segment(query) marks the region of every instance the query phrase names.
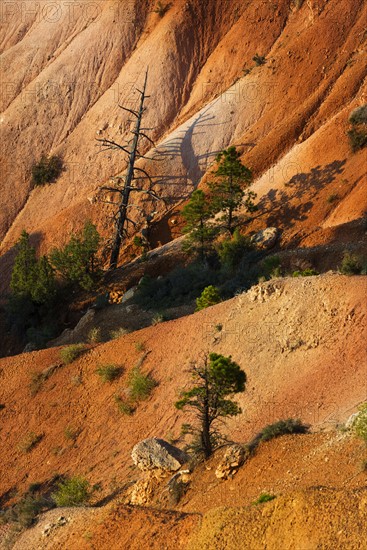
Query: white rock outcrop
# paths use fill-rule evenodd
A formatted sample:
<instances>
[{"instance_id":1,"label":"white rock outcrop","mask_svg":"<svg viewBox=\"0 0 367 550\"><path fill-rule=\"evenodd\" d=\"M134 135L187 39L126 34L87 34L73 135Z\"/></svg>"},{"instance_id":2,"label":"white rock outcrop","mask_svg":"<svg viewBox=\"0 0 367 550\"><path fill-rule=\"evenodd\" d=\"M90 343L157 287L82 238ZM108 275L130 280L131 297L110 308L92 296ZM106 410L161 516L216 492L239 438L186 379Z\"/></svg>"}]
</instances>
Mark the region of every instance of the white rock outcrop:
<instances>
[{"instance_id":1,"label":"white rock outcrop","mask_svg":"<svg viewBox=\"0 0 367 550\"><path fill-rule=\"evenodd\" d=\"M165 471L176 471L180 469L182 465L189 460L188 455L176 447L161 439L155 438L150 438L142 441L135 445L132 451L131 456L134 463L137 467L143 471L147 471L157 469Z\"/></svg>"},{"instance_id":2,"label":"white rock outcrop","mask_svg":"<svg viewBox=\"0 0 367 550\"><path fill-rule=\"evenodd\" d=\"M279 230L274 227L270 227L259 231L253 236L251 240L255 244L260 248L264 249L268 249L272 248L275 244L278 238L279 234Z\"/></svg>"}]
</instances>

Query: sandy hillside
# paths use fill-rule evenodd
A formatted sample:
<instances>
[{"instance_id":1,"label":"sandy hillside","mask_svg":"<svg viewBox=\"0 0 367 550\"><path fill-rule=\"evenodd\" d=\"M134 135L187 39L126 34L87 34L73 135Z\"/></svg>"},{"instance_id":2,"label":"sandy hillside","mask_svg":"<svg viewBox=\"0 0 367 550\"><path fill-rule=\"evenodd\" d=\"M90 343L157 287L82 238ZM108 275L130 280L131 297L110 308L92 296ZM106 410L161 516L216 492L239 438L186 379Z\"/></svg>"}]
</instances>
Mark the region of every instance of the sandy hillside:
<instances>
[{"instance_id":1,"label":"sandy hillside","mask_svg":"<svg viewBox=\"0 0 367 550\"><path fill-rule=\"evenodd\" d=\"M185 418L173 405L180 389L188 382L188 363L209 350L232 356L248 375L247 391L238 398L245 414L228 422L228 433L236 440L245 441L266 424L285 417L298 417L315 428L332 427L345 420L366 397L366 278L325 275L313 278L276 280L266 283L258 295L256 286L245 294L196 314L125 335L119 339L90 347L87 353L70 365L62 366L57 348L0 359L2 385L0 402L6 406L1 410L3 435L1 493L15 487L24 488L31 482L49 478L53 472L88 474L93 484L102 480L105 488L115 475L121 482L130 471L129 453L134 444L145 437L176 437ZM133 417L124 417L118 411L114 396L124 394L128 373L140 359L144 372L150 373L159 384L148 401L142 403ZM113 363L123 368L123 376L114 383L104 385L95 371L97 366ZM54 365L59 366L32 397L31 382L35 375ZM22 452L21 447L30 431L43 437L31 453ZM64 435L68 426L78 433L75 444ZM224 327L220 332L215 328L219 323Z\"/></svg>"},{"instance_id":2,"label":"sandy hillside","mask_svg":"<svg viewBox=\"0 0 367 550\"><path fill-rule=\"evenodd\" d=\"M179 211L197 185L206 190L218 151L235 144L244 163L251 168L258 209L251 221L240 211L241 231L251 233L272 225L281 230L274 249L287 273L313 265L321 276L272 278L229 300L193 314L190 302L169 312L173 320L153 325L154 311L143 311L129 302L89 311L74 332L64 333L42 350L0 358L1 459L0 464L0 548L9 549L10 524L1 524L4 509L9 508L37 484L51 493L59 476L83 475L94 488L91 507L50 510L16 540L15 550L107 549L269 550L367 550L366 445L343 425L367 398L367 275L345 276L335 272L346 249L367 258L367 148L352 153L347 134L351 110L367 103L367 3L363 0L205 0L173 0L170 4L153 0L38 1L34 10L20 0L0 4L0 129L0 307L4 306L17 240L24 227L40 255L65 242L90 217L105 239L111 234L112 207L101 200L101 187L126 170L126 157L115 151L101 152L96 139L130 140L131 121L120 105L135 108L147 68L149 96L143 122L154 142L142 141L139 166L156 178L155 189L166 201L156 202L141 194L130 214L140 231L146 213L155 210L148 262L136 257L132 242L123 243L119 269L106 274L99 292L113 289L125 292L147 272L155 278L187 260L181 250L183 221ZM222 429L230 440L246 444L266 425L285 418L300 419L309 426L309 434L283 436L261 444L234 477L221 482L215 474L223 449L189 473L189 484L180 501L172 501L166 478L147 481L130 459L133 446L146 437L159 437L184 447L180 427L194 418L174 408L181 390L190 387L189 365L211 351L231 356L247 374L246 391L236 397L243 413L227 421ZM31 189L31 169L44 153L63 157L64 170L56 183ZM120 410L129 396L129 377L136 366L156 382L151 394L129 415ZM57 314L71 330L96 297L82 292ZM69 341L87 341L91 328L100 328L103 343L86 344L83 355L67 365L59 353ZM148 496L142 507L127 505L132 484L139 479ZM17 349L0 310L0 350ZM104 383L96 369L108 365L120 367L118 378ZM277 498L259 506L253 504L262 492ZM123 327L132 331L112 340L111 331Z\"/></svg>"},{"instance_id":3,"label":"sandy hillside","mask_svg":"<svg viewBox=\"0 0 367 550\"><path fill-rule=\"evenodd\" d=\"M60 365L59 347L2 359L0 363L2 382L1 403L5 406L1 412L3 438L0 492L5 495L15 491L21 495L31 483L47 481L56 474L83 475L93 484L101 484L95 499L102 499L122 487L127 480L140 478L139 472L132 467L130 453L134 444L143 438L155 436L171 439L178 436L181 424L190 418L174 409L179 390L188 383L187 366L208 349L231 355L248 374L247 392L238 397L244 414L227 422L227 434L236 441L246 442L267 424L286 417L300 418L311 426L313 434L285 437L263 445L232 481L220 482L213 476L219 454L194 473L189 491L178 507L179 511L190 514L205 513L219 506L248 506L263 491L283 495L284 499L268 505L260 527L255 511L244 512L261 531L262 541L282 536L279 519L295 506L306 511L289 533L289 549L299 527L306 538L305 513L313 523L316 514L324 514L331 506L340 519L347 508L351 523L345 526L341 540L358 524L355 495L307 492L310 487L324 486L337 491L354 491L365 487L365 475L361 469L365 454L364 445L348 434L337 430L366 398L366 277L326 275L311 278L273 280L233 299L193 315L128 334L114 341L93 346L79 359L67 366ZM62 542L45 544L40 548L63 548L67 542L74 548L85 548L85 532L91 532L103 547L113 543L123 525L117 518L132 514L133 530L123 534L129 542L141 520L138 512L127 512L114 506L85 512L81 520L70 511L76 528L59 530ZM114 396L123 396L128 374L139 359L144 372L149 372L159 384L130 418L118 412ZM160 521L168 521L187 544L188 534L198 524L195 519L168 516L165 520L156 512L149 521L158 529ZM204 518L200 535L204 548L212 548L217 525L214 512ZM95 371L98 366L112 363L123 366L122 378L105 385ZM34 373L44 372L52 365L59 365L32 396ZM30 432L40 436L40 441L29 453L23 450ZM235 535L229 527L221 536L230 540L229 547L237 547ZM136 540L144 546L147 540L154 540L152 528ZM152 504L156 508L167 507L161 499L163 485ZM334 530L321 532L330 547ZM41 536L40 527L26 536ZM358 513L365 514L362 495ZM164 530L156 546L167 540ZM250 537L242 547L251 548ZM161 547L174 548L168 541ZM70 431L77 433L75 438L68 437ZM214 328L222 323L222 332ZM298 496L293 491L307 491ZM96 523L90 514L100 518Z\"/></svg>"}]
</instances>

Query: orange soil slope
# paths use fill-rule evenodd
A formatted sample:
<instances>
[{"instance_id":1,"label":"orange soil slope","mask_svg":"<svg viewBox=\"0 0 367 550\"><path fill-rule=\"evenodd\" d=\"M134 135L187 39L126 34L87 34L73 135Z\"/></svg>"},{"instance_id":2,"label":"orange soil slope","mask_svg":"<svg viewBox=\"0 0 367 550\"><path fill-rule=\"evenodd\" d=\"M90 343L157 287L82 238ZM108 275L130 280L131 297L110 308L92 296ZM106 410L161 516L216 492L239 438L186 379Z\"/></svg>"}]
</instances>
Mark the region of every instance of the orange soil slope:
<instances>
[{"instance_id":1,"label":"orange soil slope","mask_svg":"<svg viewBox=\"0 0 367 550\"><path fill-rule=\"evenodd\" d=\"M14 550L28 550L32 548L52 549L121 548L151 548L228 549L281 548L315 550L321 546L326 549L365 549L365 524L367 517L366 471L361 467L366 458L364 444L348 434L338 432L301 436L285 436L261 445L256 452L231 480L219 481L213 474L224 450L219 451L207 462L196 467L191 475L189 488L178 504L167 503L167 478L160 483L146 507L124 505L125 495L116 492L111 502L94 508L53 510L42 516L36 526L26 531L14 545ZM276 499L266 505L254 506L253 502L264 492L275 495ZM56 527L61 513L67 523L61 527ZM52 524L56 526L46 538L44 532Z\"/></svg>"},{"instance_id":2,"label":"orange soil slope","mask_svg":"<svg viewBox=\"0 0 367 550\"><path fill-rule=\"evenodd\" d=\"M175 437L179 435L181 424L190 418L173 408L179 391L188 381L187 366L204 352L210 350L232 356L248 374L247 391L238 398L244 414L227 422L227 431L234 440L245 441L267 423L290 416L299 417L317 429L335 425L346 420L367 395L366 318L367 278L325 275L311 278L276 280L264 284L260 295L253 289L248 293L193 315L128 334L116 340L91 347L87 353L70 365L60 367L47 379L32 398L29 386L34 372L39 373L60 362L59 347L0 360L2 419L2 450L0 494L15 487L22 491L32 482L49 479L55 472L86 475L92 483L102 483L104 495L114 480L120 483L130 477L130 452L134 444L145 437ZM133 417L122 416L113 396L124 396L127 374L142 357L142 344L148 353L142 365L143 372L150 372L159 383L148 400L141 403ZM111 363L125 367L121 379L110 384L104 384L95 372L97 366ZM29 454L22 449L22 445L31 431L43 438ZM68 438L65 431L68 427L78 434L75 442ZM224 326L220 333L214 328L219 322Z\"/></svg>"},{"instance_id":3,"label":"orange soil slope","mask_svg":"<svg viewBox=\"0 0 367 550\"><path fill-rule=\"evenodd\" d=\"M119 153L97 154L95 137L123 140L129 127L127 116L118 107L118 102L133 105L137 98L131 91L135 83L140 84L145 67L149 65L149 98L145 124L155 128L153 135L158 147L150 153L161 158L162 162L141 161L151 174L162 176L161 191L172 203L186 197L208 171L216 152L232 143L242 148L244 161L252 168L257 179L254 188L264 209L272 208L274 212L257 223L279 223L285 232L284 242L306 243L310 233L361 217L367 208L366 177L366 150L351 155L346 136L348 113L356 106L366 102L366 37L367 5L363 0L324 0L305 2L299 10L287 0L276 3L208 0L204 5L198 0L175 0L164 18L151 11L156 2L140 0L118 3L110 0L95 3L95 10L87 13L81 9L70 10L69 2L61 2L60 13L44 15L46 1L40 2L40 12L20 14L22 2L11 3L15 12L6 16L1 30L3 98L0 200L2 204L0 223L3 253L14 244L22 228L26 228L42 251L54 243L63 241L90 216L103 232L108 232L110 208L95 201L97 190L110 176L123 170L125 161ZM43 152L61 153L65 158L66 170L56 184L31 191L29 183L30 166ZM267 57L267 64L257 68L251 59L256 52ZM338 194L337 203L329 204L326 199L332 194ZM10 259L5 256L2 263L8 268ZM252 69L244 76L243 67ZM309 242L323 241L321 236Z\"/></svg>"}]
</instances>

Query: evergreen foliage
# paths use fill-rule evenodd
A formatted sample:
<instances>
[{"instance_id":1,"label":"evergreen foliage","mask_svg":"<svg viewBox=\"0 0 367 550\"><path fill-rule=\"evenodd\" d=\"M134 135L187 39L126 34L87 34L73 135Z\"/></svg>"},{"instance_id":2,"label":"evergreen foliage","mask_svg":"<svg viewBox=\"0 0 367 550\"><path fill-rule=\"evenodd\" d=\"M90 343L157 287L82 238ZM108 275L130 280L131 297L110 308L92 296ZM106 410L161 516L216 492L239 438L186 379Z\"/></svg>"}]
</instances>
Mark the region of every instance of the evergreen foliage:
<instances>
[{"instance_id":1,"label":"evergreen foliage","mask_svg":"<svg viewBox=\"0 0 367 550\"><path fill-rule=\"evenodd\" d=\"M33 165L32 170L32 182L33 186L41 186L56 181L63 169L63 162L60 157L55 155L48 157L43 154L39 162Z\"/></svg>"},{"instance_id":2,"label":"evergreen foliage","mask_svg":"<svg viewBox=\"0 0 367 550\"><path fill-rule=\"evenodd\" d=\"M218 248L218 252L220 260L222 267L229 270L229 271L233 271L237 268L246 252L253 249L253 247L249 239L241 234L237 227L234 232L232 237L223 241Z\"/></svg>"},{"instance_id":3,"label":"evergreen foliage","mask_svg":"<svg viewBox=\"0 0 367 550\"><path fill-rule=\"evenodd\" d=\"M144 374L141 370L139 366L135 366L130 373L128 381L129 395L133 401L138 401L147 399L153 390L157 386L157 382L148 374Z\"/></svg>"},{"instance_id":4,"label":"evergreen foliage","mask_svg":"<svg viewBox=\"0 0 367 550\"><path fill-rule=\"evenodd\" d=\"M261 493L259 497L253 503L253 505L258 505L263 503L268 502L275 499L276 497L277 496L266 493Z\"/></svg>"},{"instance_id":5,"label":"evergreen foliage","mask_svg":"<svg viewBox=\"0 0 367 550\"><path fill-rule=\"evenodd\" d=\"M97 259L97 253L99 248L100 236L95 226L91 221L87 221L84 226L83 230L77 234L73 234L69 242L61 249L56 248L51 251L50 258L51 262L56 269L65 280L78 285L85 290L91 290L100 274L100 271Z\"/></svg>"},{"instance_id":6,"label":"evergreen foliage","mask_svg":"<svg viewBox=\"0 0 367 550\"><path fill-rule=\"evenodd\" d=\"M36 274L36 268L37 262L35 250L31 245L29 241L29 235L24 229L16 245L17 252L12 272L10 286L13 293L17 295L25 295L30 294L30 291L33 287Z\"/></svg>"},{"instance_id":7,"label":"evergreen foliage","mask_svg":"<svg viewBox=\"0 0 367 550\"><path fill-rule=\"evenodd\" d=\"M60 352L60 357L64 364L70 364L87 351L87 349L85 345L81 343L77 344L72 344L68 346L61 349Z\"/></svg>"},{"instance_id":8,"label":"evergreen foliage","mask_svg":"<svg viewBox=\"0 0 367 550\"><path fill-rule=\"evenodd\" d=\"M55 280L53 270L46 256L44 256L37 260L35 249L31 245L29 241L29 235L24 229L16 246L17 252L12 272L11 278L10 287L14 296L19 299L28 299L37 304L44 304L48 302L55 296L56 290Z\"/></svg>"},{"instance_id":9,"label":"evergreen foliage","mask_svg":"<svg viewBox=\"0 0 367 550\"><path fill-rule=\"evenodd\" d=\"M47 257L48 256L42 256L37 263L36 272L37 276L34 282L32 293L32 299L37 303L45 304L50 302L51 299L55 297L56 293L56 284L55 280L54 271Z\"/></svg>"},{"instance_id":10,"label":"evergreen foliage","mask_svg":"<svg viewBox=\"0 0 367 550\"><path fill-rule=\"evenodd\" d=\"M23 230L16 246L17 252L13 267L10 284L11 292L6 306L8 321L12 329L23 341L25 336L27 340L32 342L36 347L41 346L54 335L55 321L52 315L52 307L56 297L57 289L53 270L46 256L37 259L35 249L30 245L28 233Z\"/></svg>"},{"instance_id":11,"label":"evergreen foliage","mask_svg":"<svg viewBox=\"0 0 367 550\"><path fill-rule=\"evenodd\" d=\"M169 273L161 278L152 278L146 275L143 278L134 297L134 302L143 308L157 311L186 304L193 302L208 285L220 282L220 274L203 265L202 263L194 263L184 267L177 267Z\"/></svg>"},{"instance_id":12,"label":"evergreen foliage","mask_svg":"<svg viewBox=\"0 0 367 550\"><path fill-rule=\"evenodd\" d=\"M361 438L365 441L367 446L367 402L365 403L364 403L358 407L359 413L355 420L353 424L353 428L355 432L356 435Z\"/></svg>"},{"instance_id":13,"label":"evergreen foliage","mask_svg":"<svg viewBox=\"0 0 367 550\"><path fill-rule=\"evenodd\" d=\"M292 277L298 277L315 276L319 274L317 271L312 268L306 268L305 270L301 271L299 270L295 271L292 273Z\"/></svg>"},{"instance_id":14,"label":"evergreen foliage","mask_svg":"<svg viewBox=\"0 0 367 550\"><path fill-rule=\"evenodd\" d=\"M353 110L350 114L349 119L348 119L350 123L354 125L363 124L367 124L367 105L361 105Z\"/></svg>"},{"instance_id":15,"label":"evergreen foliage","mask_svg":"<svg viewBox=\"0 0 367 550\"><path fill-rule=\"evenodd\" d=\"M215 228L207 221L213 216L213 209L208 199L202 190L195 190L192 194L189 203L183 208L182 215L186 221L186 225L183 232L187 234L183 248L187 252L199 254L201 261L205 260L209 252L212 248L212 243L215 233Z\"/></svg>"},{"instance_id":16,"label":"evergreen foliage","mask_svg":"<svg viewBox=\"0 0 367 550\"><path fill-rule=\"evenodd\" d=\"M348 135L350 143L351 148L353 152L356 152L363 148L367 146L367 129L363 128L354 127L348 131Z\"/></svg>"},{"instance_id":17,"label":"evergreen foliage","mask_svg":"<svg viewBox=\"0 0 367 550\"><path fill-rule=\"evenodd\" d=\"M201 364L193 363L190 370L194 385L187 391L182 392L181 399L176 402L175 406L180 410L188 408L193 410L199 423L199 428L189 427L191 433L197 436L197 450L207 458L211 455L218 441L218 432L215 426L221 419L238 415L242 412L238 404L228 398L229 395L245 391L246 375L236 362L232 361L231 356L227 357L216 353L211 353L205 356Z\"/></svg>"},{"instance_id":18,"label":"evergreen foliage","mask_svg":"<svg viewBox=\"0 0 367 550\"><path fill-rule=\"evenodd\" d=\"M272 255L267 257L262 261L261 266L261 274L260 276L266 278L264 279L269 279L275 277L280 277L282 273L281 265L281 261L278 255Z\"/></svg>"},{"instance_id":19,"label":"evergreen foliage","mask_svg":"<svg viewBox=\"0 0 367 550\"><path fill-rule=\"evenodd\" d=\"M347 275L356 275L361 273L363 268L361 259L358 256L347 251L345 251L343 257L341 265L339 268L340 273Z\"/></svg>"},{"instance_id":20,"label":"evergreen foliage","mask_svg":"<svg viewBox=\"0 0 367 550\"><path fill-rule=\"evenodd\" d=\"M367 105L361 105L355 109L350 113L349 120L351 127L346 134L348 135L351 148L354 153L367 146Z\"/></svg>"},{"instance_id":21,"label":"evergreen foliage","mask_svg":"<svg viewBox=\"0 0 367 550\"><path fill-rule=\"evenodd\" d=\"M300 419L289 418L285 420L280 420L263 428L259 435L259 441L268 441L275 438L285 435L292 434L304 434L308 432L309 426L302 423Z\"/></svg>"},{"instance_id":22,"label":"evergreen foliage","mask_svg":"<svg viewBox=\"0 0 367 550\"><path fill-rule=\"evenodd\" d=\"M121 367L119 367L113 364L111 364L107 365L99 366L96 370L96 374L98 374L101 378L103 382L112 382L116 380L121 374L122 370Z\"/></svg>"},{"instance_id":23,"label":"evergreen foliage","mask_svg":"<svg viewBox=\"0 0 367 550\"><path fill-rule=\"evenodd\" d=\"M252 212L256 210L253 200L255 199L256 194L250 191L245 192L243 188L250 185L252 178L252 174L249 168L243 165L240 159L240 154L233 145L217 155L216 160L218 163L218 168L212 173L215 177L215 181L209 183L210 194L209 199L214 213L223 212L220 220L224 228L232 235L236 227L237 220L235 213L240 207L243 202L248 212Z\"/></svg>"},{"instance_id":24,"label":"evergreen foliage","mask_svg":"<svg viewBox=\"0 0 367 550\"><path fill-rule=\"evenodd\" d=\"M196 299L196 312L206 308L221 302L221 299L218 288L212 285L210 285L204 289L200 297Z\"/></svg>"}]
</instances>

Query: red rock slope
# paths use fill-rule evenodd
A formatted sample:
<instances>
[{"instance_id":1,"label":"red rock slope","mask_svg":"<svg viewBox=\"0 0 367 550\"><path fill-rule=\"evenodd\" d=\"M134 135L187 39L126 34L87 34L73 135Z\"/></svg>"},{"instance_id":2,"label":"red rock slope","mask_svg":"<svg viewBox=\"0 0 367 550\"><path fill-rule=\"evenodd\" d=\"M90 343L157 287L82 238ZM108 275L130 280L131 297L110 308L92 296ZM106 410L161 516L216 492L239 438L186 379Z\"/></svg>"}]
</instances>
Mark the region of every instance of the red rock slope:
<instances>
[{"instance_id":1,"label":"red rock slope","mask_svg":"<svg viewBox=\"0 0 367 550\"><path fill-rule=\"evenodd\" d=\"M61 242L90 216L104 233L109 229L108 208L95 201L97 190L108 178L124 169L124 158L119 153L97 154L95 138L102 136L123 141L130 124L117 103L133 106L136 99L132 89L141 83L145 69L149 65L149 94L146 126L154 127L153 135L163 162L144 161L152 174L163 175L162 192L174 202L188 195L209 169L216 152L232 143L242 148L244 161L252 168L257 179L254 185L263 209L272 209L274 214L260 219L262 223L279 223L285 231L284 242L316 242L323 240L324 230L360 217L366 209L366 150L351 155L346 135L348 114L354 107L366 102L366 38L367 4L362 0L310 0L298 8L290 1L266 2L175 0L163 18L153 11L156 2L146 0L116 1L98 1L91 7L71 7L69 2L59 2L59 9L53 11L43 0L36 11L25 10L23 1L15 1L3 8L0 34L2 82L1 208L0 225L3 253L13 245L23 227L33 234L34 241L43 251L56 242ZM67 168L56 184L30 191L30 168L43 152L63 154ZM256 53L266 56L266 65L256 66L252 59ZM339 200L331 204L327 199L334 193ZM307 240L316 230L321 236Z\"/></svg>"}]
</instances>

